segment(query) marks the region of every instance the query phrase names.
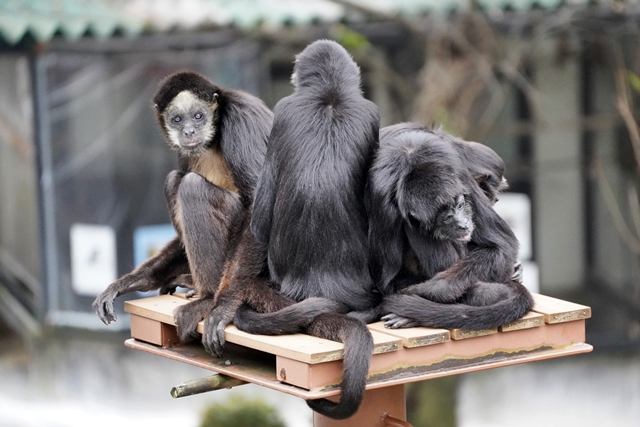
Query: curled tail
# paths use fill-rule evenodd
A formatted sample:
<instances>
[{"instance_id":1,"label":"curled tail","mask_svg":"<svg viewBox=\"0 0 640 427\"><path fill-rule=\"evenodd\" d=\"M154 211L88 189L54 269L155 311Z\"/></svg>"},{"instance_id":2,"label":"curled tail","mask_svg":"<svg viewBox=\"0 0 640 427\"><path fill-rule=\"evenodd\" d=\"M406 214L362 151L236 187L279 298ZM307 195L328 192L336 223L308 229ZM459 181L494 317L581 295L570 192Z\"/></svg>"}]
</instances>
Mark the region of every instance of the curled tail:
<instances>
[{"instance_id":1,"label":"curled tail","mask_svg":"<svg viewBox=\"0 0 640 427\"><path fill-rule=\"evenodd\" d=\"M340 399L337 403L326 399L308 400L307 404L313 410L325 416L335 419L346 419L356 413L363 399L371 356L373 351L373 339L365 324L360 321L341 314L323 314L317 317L308 329L308 333L315 336L344 343L343 374Z\"/></svg>"},{"instance_id":2,"label":"curled tail","mask_svg":"<svg viewBox=\"0 0 640 427\"><path fill-rule=\"evenodd\" d=\"M505 298L487 305L451 304L437 303L417 295L395 294L388 296L383 303L383 312L402 316L416 321L422 326L426 327L450 329L481 330L496 327L520 319L533 308L533 298L526 288L518 282L512 281L505 284L497 284L502 286L506 286L509 292Z\"/></svg>"},{"instance_id":3,"label":"curled tail","mask_svg":"<svg viewBox=\"0 0 640 427\"><path fill-rule=\"evenodd\" d=\"M271 335L292 334L302 331L308 326L320 315L326 313L343 313L349 310L347 306L329 299L318 297L313 297L291 305L274 312L266 313L259 313L245 305L239 308L235 315L233 323L239 329L245 332L254 334Z\"/></svg>"}]
</instances>

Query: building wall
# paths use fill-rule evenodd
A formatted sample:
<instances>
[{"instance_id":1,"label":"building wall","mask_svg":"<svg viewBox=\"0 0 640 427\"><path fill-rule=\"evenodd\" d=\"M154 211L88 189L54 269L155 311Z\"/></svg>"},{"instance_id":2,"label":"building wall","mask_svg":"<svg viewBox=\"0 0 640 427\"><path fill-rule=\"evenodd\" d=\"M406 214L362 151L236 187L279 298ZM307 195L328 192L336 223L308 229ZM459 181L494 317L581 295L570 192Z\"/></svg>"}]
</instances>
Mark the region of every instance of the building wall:
<instances>
[{"instance_id":1,"label":"building wall","mask_svg":"<svg viewBox=\"0 0 640 427\"><path fill-rule=\"evenodd\" d=\"M581 286L585 264L584 259L583 185L581 179L580 86L580 72L578 60L572 56L559 64L556 60L556 42L547 39L540 47L534 63L534 78L539 97L539 126L534 139L534 200L535 236L540 273L540 286L543 293L555 293L575 290Z\"/></svg>"}]
</instances>

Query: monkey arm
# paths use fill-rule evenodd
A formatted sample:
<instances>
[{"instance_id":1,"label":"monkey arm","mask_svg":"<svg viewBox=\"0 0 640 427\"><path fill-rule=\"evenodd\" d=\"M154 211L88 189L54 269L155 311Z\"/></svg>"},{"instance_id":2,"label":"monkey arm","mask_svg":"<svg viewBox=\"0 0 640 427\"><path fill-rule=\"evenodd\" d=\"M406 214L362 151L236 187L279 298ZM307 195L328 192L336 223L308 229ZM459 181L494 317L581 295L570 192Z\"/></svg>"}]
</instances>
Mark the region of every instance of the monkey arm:
<instances>
[{"instance_id":1,"label":"monkey arm","mask_svg":"<svg viewBox=\"0 0 640 427\"><path fill-rule=\"evenodd\" d=\"M226 91L224 96L229 98L224 107L224 111L220 120L219 143L225 160L231 169L234 180L239 189L245 206L249 206L253 200L255 188L263 167L266 150L266 141L271 130L273 119L273 114L260 99L246 93L238 91Z\"/></svg>"},{"instance_id":2,"label":"monkey arm","mask_svg":"<svg viewBox=\"0 0 640 427\"><path fill-rule=\"evenodd\" d=\"M264 244L268 243L271 227L276 194L275 170L270 157L267 157L256 188L253 207L252 205L250 228L252 233L259 242Z\"/></svg>"},{"instance_id":3,"label":"monkey arm","mask_svg":"<svg viewBox=\"0 0 640 427\"><path fill-rule=\"evenodd\" d=\"M106 290L97 296L92 306L103 323L108 324L117 320L113 303L116 297L135 291L147 291L159 289L171 282L180 275L188 273L189 269L184 249L179 238L175 237L156 255L143 263L130 273L125 275L108 286Z\"/></svg>"},{"instance_id":4,"label":"monkey arm","mask_svg":"<svg viewBox=\"0 0 640 427\"><path fill-rule=\"evenodd\" d=\"M517 260L518 242L508 225L492 208L490 202L477 186L472 183L468 186L471 190L469 196L473 207L475 228L468 249L467 255L443 271L434 276L431 280L407 288L401 293L418 295L433 301L444 303L454 302L463 297L468 290L478 282L487 282L506 283L511 281Z\"/></svg>"},{"instance_id":5,"label":"monkey arm","mask_svg":"<svg viewBox=\"0 0 640 427\"><path fill-rule=\"evenodd\" d=\"M379 178L376 169L372 170L366 190L366 199L369 221L369 232L368 236L369 246L370 267L372 278L380 292L384 295L392 293L392 281L399 273L403 264L403 252L404 246L402 229L402 218L396 205L390 201L386 195L390 190L386 186L386 180Z\"/></svg>"}]
</instances>

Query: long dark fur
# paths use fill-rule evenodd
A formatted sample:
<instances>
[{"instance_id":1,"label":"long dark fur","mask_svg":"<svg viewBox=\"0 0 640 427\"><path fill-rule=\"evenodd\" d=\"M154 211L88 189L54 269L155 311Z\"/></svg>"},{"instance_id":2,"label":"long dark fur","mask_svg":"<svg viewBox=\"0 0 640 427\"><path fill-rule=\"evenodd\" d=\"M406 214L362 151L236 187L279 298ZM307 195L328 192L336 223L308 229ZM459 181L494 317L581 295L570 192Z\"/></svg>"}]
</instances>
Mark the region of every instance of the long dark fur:
<instances>
[{"instance_id":1,"label":"long dark fur","mask_svg":"<svg viewBox=\"0 0 640 427\"><path fill-rule=\"evenodd\" d=\"M453 145L462 162L488 199L493 205L497 200L497 195L508 188L508 183L504 177L505 169L505 164L501 157L494 151L486 145L476 142L463 140L452 136L441 130L427 127L416 123L406 122L385 127L380 130L380 140L390 140L411 131L432 134L437 136Z\"/></svg>"},{"instance_id":2,"label":"long dark fur","mask_svg":"<svg viewBox=\"0 0 640 427\"><path fill-rule=\"evenodd\" d=\"M359 69L344 49L335 42L319 41L308 46L297 58L294 70L294 93L277 104L264 168L257 187L251 221L251 229L256 239L254 246L264 245L271 283L282 297L299 303L278 311L265 310L260 301L247 306L262 313L253 312L246 307L237 311L234 322L241 329L268 334L303 331L319 337L342 341L345 346L344 370L341 401L336 403L324 399L307 402L311 408L328 417L339 419L347 418L356 412L362 399L373 343L365 324L340 313L352 310L365 310L375 303L367 262L367 221L364 197L367 171L378 144L378 113L374 104L364 99L361 93ZM260 291L246 279L231 282L230 289L243 289L250 294L267 291L268 283L264 282Z\"/></svg>"},{"instance_id":3,"label":"long dark fur","mask_svg":"<svg viewBox=\"0 0 640 427\"><path fill-rule=\"evenodd\" d=\"M201 75L191 72L181 72L169 76L161 82L153 101L159 125L170 146L177 150L179 169L170 173L165 184L165 193L172 220L178 235L156 255L131 272L110 285L92 304L101 320L107 324L116 319L112 301L118 296L132 291L160 289L164 292L172 292L172 281L186 280L198 290L199 299L181 307L175 314L180 338L185 339L195 334L196 324L211 311L226 260L232 257L243 227L248 227L248 209L252 202L253 194L264 160L266 143L274 116L261 100L241 91L223 89ZM193 150L177 146L168 133L164 115L165 110L178 95L185 90L203 102L216 107L212 123L214 136ZM207 179L220 175L220 171L214 169L221 164L229 170L231 190ZM216 162L206 161L212 156L223 160ZM205 347L212 348L211 344L205 341ZM211 334L204 334L203 341ZM210 326L205 323L205 332Z\"/></svg>"},{"instance_id":4,"label":"long dark fur","mask_svg":"<svg viewBox=\"0 0 640 427\"><path fill-rule=\"evenodd\" d=\"M411 128L400 131L396 128L391 132L381 131L380 149L371 170L368 188L371 202L369 231L373 274L382 293L387 296L381 311L415 319L421 325L433 327L480 329L499 325L520 318L532 308L532 298L522 285L511 280L517 258L518 243L507 223L492 210L490 197L473 177L472 172L480 163L467 164L460 154L460 144L442 132ZM434 239L432 227L437 210L457 194L467 194L473 211L475 228L470 242L462 247L456 243ZM417 271L408 272L407 259L413 259L418 265ZM413 285L408 286L407 273L413 273ZM500 289L501 300L494 298L496 287ZM482 307L476 307L460 304L465 302ZM399 292L403 295L391 295Z\"/></svg>"}]
</instances>

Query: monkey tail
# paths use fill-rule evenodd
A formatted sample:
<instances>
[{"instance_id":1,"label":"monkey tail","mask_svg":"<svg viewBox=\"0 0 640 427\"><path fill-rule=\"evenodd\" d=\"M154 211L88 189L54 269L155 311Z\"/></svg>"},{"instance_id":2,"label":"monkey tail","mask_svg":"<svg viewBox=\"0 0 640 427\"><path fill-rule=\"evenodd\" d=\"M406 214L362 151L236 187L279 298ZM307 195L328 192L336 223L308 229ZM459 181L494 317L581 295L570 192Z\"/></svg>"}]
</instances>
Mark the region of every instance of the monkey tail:
<instances>
[{"instance_id":1,"label":"monkey tail","mask_svg":"<svg viewBox=\"0 0 640 427\"><path fill-rule=\"evenodd\" d=\"M313 410L325 416L335 419L346 419L356 413L363 399L371 356L373 351L373 339L365 324L358 320L336 313L319 315L307 330L311 335L342 342L344 344L343 375L340 400L336 403L327 399L308 400L307 404Z\"/></svg>"},{"instance_id":2,"label":"monkey tail","mask_svg":"<svg viewBox=\"0 0 640 427\"><path fill-rule=\"evenodd\" d=\"M348 311L348 307L345 305L326 298L318 297L312 297L286 307L274 312L266 313L259 313L246 305L241 306L236 312L233 323L239 329L250 334L272 335L293 334L301 331L311 324L319 315L326 313L343 313Z\"/></svg>"},{"instance_id":3,"label":"monkey tail","mask_svg":"<svg viewBox=\"0 0 640 427\"><path fill-rule=\"evenodd\" d=\"M520 319L533 308L534 302L532 296L524 286L517 282L512 281L504 285L511 289L511 295L492 304L479 306L464 304L445 304L432 301L417 295L395 294L388 296L383 303L383 313L392 313L418 321L420 325L426 327L450 329L481 330L496 327Z\"/></svg>"}]
</instances>

